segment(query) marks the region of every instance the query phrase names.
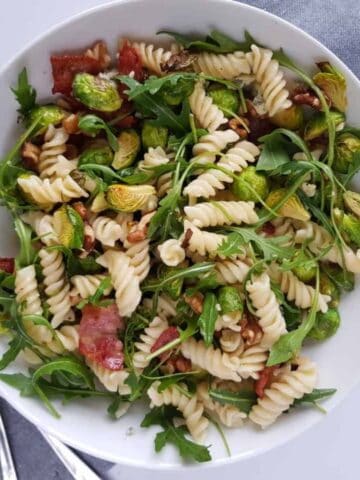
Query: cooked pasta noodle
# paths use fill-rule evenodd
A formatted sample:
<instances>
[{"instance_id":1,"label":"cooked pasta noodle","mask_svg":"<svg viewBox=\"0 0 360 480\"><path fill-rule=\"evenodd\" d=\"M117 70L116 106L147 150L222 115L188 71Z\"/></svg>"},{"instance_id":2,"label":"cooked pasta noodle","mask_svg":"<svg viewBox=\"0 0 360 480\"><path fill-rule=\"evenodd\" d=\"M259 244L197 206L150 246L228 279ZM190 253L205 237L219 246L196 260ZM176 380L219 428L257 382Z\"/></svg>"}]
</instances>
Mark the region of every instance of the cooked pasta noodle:
<instances>
[{"instance_id":1,"label":"cooked pasta noodle","mask_svg":"<svg viewBox=\"0 0 360 480\"><path fill-rule=\"evenodd\" d=\"M243 282L250 268L248 264L243 261L238 259L239 260L227 260L217 261L215 264L215 270L217 278L220 283L228 284L241 283Z\"/></svg>"},{"instance_id":2,"label":"cooked pasta noodle","mask_svg":"<svg viewBox=\"0 0 360 480\"><path fill-rule=\"evenodd\" d=\"M198 227L202 228L212 226L218 226L236 224L238 225L242 223L251 224L258 222L258 217L255 211L255 206L254 202L232 201L217 201L213 202L206 202L191 206L184 207L184 211L188 220Z\"/></svg>"},{"instance_id":3,"label":"cooked pasta noodle","mask_svg":"<svg viewBox=\"0 0 360 480\"><path fill-rule=\"evenodd\" d=\"M155 342L161 334L168 326L168 322L160 317L155 317L151 322L148 327L145 328L144 333L140 335L140 341L134 343L136 350L133 357L133 364L135 368L143 370L150 363L147 357L150 355L151 349Z\"/></svg>"},{"instance_id":4,"label":"cooked pasta noodle","mask_svg":"<svg viewBox=\"0 0 360 480\"><path fill-rule=\"evenodd\" d=\"M66 150L66 143L68 140L69 136L65 131L63 127L56 128L52 125L50 125L47 130L44 137L45 141L41 147L41 151L38 166L40 174L40 178L48 178L55 179L58 177L64 177L76 168L77 162L76 160L69 160L62 155Z\"/></svg>"},{"instance_id":5,"label":"cooked pasta noodle","mask_svg":"<svg viewBox=\"0 0 360 480\"><path fill-rule=\"evenodd\" d=\"M221 78L230 80L245 74L250 74L250 66L244 52L240 51L236 51L228 54L216 54L208 52L202 52L198 54L194 65L195 71L204 73L205 74Z\"/></svg>"},{"instance_id":6,"label":"cooked pasta noodle","mask_svg":"<svg viewBox=\"0 0 360 480\"><path fill-rule=\"evenodd\" d=\"M90 275L75 275L71 277L71 282L75 288L71 292L73 296L78 295L83 299L85 299L95 294L102 281L107 277L103 274L96 274ZM109 295L113 288L114 287L110 286L104 290L104 296Z\"/></svg>"},{"instance_id":7,"label":"cooked pasta noodle","mask_svg":"<svg viewBox=\"0 0 360 480\"><path fill-rule=\"evenodd\" d=\"M215 256L219 247L226 237L225 235L213 233L211 232L203 231L198 228L193 224L186 219L184 222L184 231L190 230L192 234L189 241L188 249L192 252L197 252L201 255L206 255Z\"/></svg>"},{"instance_id":8,"label":"cooked pasta noodle","mask_svg":"<svg viewBox=\"0 0 360 480\"><path fill-rule=\"evenodd\" d=\"M141 59L142 64L153 73L161 76L165 73L162 69L162 64L166 63L169 59L172 56L173 52L160 47L156 48L153 44L147 44L144 42L132 42L132 47L134 47L138 53Z\"/></svg>"},{"instance_id":9,"label":"cooked pasta noodle","mask_svg":"<svg viewBox=\"0 0 360 480\"><path fill-rule=\"evenodd\" d=\"M108 217L104 216L98 216L92 223L92 227L94 232L95 238L99 241L105 246L110 247L114 247L116 242L122 238L122 234L123 232L121 226L114 220Z\"/></svg>"},{"instance_id":10,"label":"cooked pasta noodle","mask_svg":"<svg viewBox=\"0 0 360 480\"><path fill-rule=\"evenodd\" d=\"M190 106L192 112L199 123L200 126L207 129L210 132L214 132L223 124L227 122L227 120L224 115L222 111L214 104L212 98L206 95L206 92L204 88L203 82L199 81L196 84L192 93L189 98Z\"/></svg>"},{"instance_id":11,"label":"cooked pasta noodle","mask_svg":"<svg viewBox=\"0 0 360 480\"><path fill-rule=\"evenodd\" d=\"M164 263L169 266L176 266L180 264L185 258L185 251L181 244L180 240L173 239L169 239L163 243L158 246L160 257L163 262Z\"/></svg>"},{"instance_id":12,"label":"cooked pasta noodle","mask_svg":"<svg viewBox=\"0 0 360 480\"><path fill-rule=\"evenodd\" d=\"M99 364L93 361L87 360L87 364L94 373L105 389L111 392L117 392L121 395L128 395L132 392L130 386L125 383L129 375L129 372L125 370L110 370L105 368Z\"/></svg>"},{"instance_id":13,"label":"cooked pasta noodle","mask_svg":"<svg viewBox=\"0 0 360 480\"><path fill-rule=\"evenodd\" d=\"M22 314L25 315L42 315L42 308L34 264L29 266L16 270L15 281L15 285L16 301Z\"/></svg>"}]
</instances>

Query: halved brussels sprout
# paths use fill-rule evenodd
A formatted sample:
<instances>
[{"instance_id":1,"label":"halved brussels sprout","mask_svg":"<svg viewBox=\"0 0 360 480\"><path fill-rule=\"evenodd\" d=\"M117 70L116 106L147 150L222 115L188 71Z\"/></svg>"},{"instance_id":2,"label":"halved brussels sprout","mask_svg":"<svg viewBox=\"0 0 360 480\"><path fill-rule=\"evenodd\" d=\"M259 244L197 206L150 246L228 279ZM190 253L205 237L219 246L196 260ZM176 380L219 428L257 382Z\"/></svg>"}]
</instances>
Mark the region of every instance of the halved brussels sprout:
<instances>
[{"instance_id":1,"label":"halved brussels sprout","mask_svg":"<svg viewBox=\"0 0 360 480\"><path fill-rule=\"evenodd\" d=\"M118 137L118 141L119 147L118 151L115 153L112 165L115 169L120 169L129 166L134 162L139 151L141 146L140 137L137 132L133 129L129 129L127 130L123 130Z\"/></svg>"},{"instance_id":2,"label":"halved brussels sprout","mask_svg":"<svg viewBox=\"0 0 360 480\"><path fill-rule=\"evenodd\" d=\"M90 209L91 212L98 213L108 209L109 205L106 200L104 192L99 192L95 197L92 202Z\"/></svg>"},{"instance_id":3,"label":"halved brussels sprout","mask_svg":"<svg viewBox=\"0 0 360 480\"><path fill-rule=\"evenodd\" d=\"M94 147L86 149L80 156L78 162L79 166L86 164L110 165L113 160L114 156L112 149L108 146Z\"/></svg>"},{"instance_id":4,"label":"halved brussels sprout","mask_svg":"<svg viewBox=\"0 0 360 480\"><path fill-rule=\"evenodd\" d=\"M28 124L32 124L34 121L38 120L39 122L36 128L36 133L39 134L44 132L50 124L56 125L60 123L66 116L66 112L61 108L56 105L50 104L48 105L38 106L31 110L28 120Z\"/></svg>"},{"instance_id":5,"label":"halved brussels sprout","mask_svg":"<svg viewBox=\"0 0 360 480\"><path fill-rule=\"evenodd\" d=\"M242 171L234 181L231 188L235 196L240 200L247 201L251 201L258 202L259 198L264 199L268 196L269 190L269 182L266 176L256 171L256 168L253 166L249 166Z\"/></svg>"},{"instance_id":6,"label":"halved brussels sprout","mask_svg":"<svg viewBox=\"0 0 360 480\"><path fill-rule=\"evenodd\" d=\"M341 112L345 112L347 108L346 85L346 80L342 73L333 67L330 63L326 62L322 62L317 64L321 71L314 76L313 79L316 85L324 92L326 96L330 101L332 106Z\"/></svg>"},{"instance_id":7,"label":"halved brussels sprout","mask_svg":"<svg viewBox=\"0 0 360 480\"><path fill-rule=\"evenodd\" d=\"M121 211L131 213L144 207L151 196L156 194L156 191L154 187L149 185L127 185L117 184L109 186L109 187L106 193L106 200L111 208L117 211Z\"/></svg>"},{"instance_id":8,"label":"halved brussels sprout","mask_svg":"<svg viewBox=\"0 0 360 480\"><path fill-rule=\"evenodd\" d=\"M221 109L227 118L229 115L229 111L236 113L238 112L240 103L238 94L234 91L226 88L214 88L209 91L208 94L212 99L214 104L219 107L220 111Z\"/></svg>"},{"instance_id":9,"label":"halved brussels sprout","mask_svg":"<svg viewBox=\"0 0 360 480\"><path fill-rule=\"evenodd\" d=\"M145 121L142 128L141 136L142 142L144 149L147 149L151 147L155 148L159 146L165 148L167 143L168 135L168 129L164 127L159 127L152 125L149 121Z\"/></svg>"},{"instance_id":10,"label":"halved brussels sprout","mask_svg":"<svg viewBox=\"0 0 360 480\"><path fill-rule=\"evenodd\" d=\"M315 278L317 270L316 265L312 265L300 264L299 265L294 267L292 271L301 281L305 282L309 282ZM296 259L300 254L298 251L293 258ZM306 256L309 261L311 257Z\"/></svg>"},{"instance_id":11,"label":"halved brussels sprout","mask_svg":"<svg viewBox=\"0 0 360 480\"><path fill-rule=\"evenodd\" d=\"M73 83L73 91L74 97L86 106L91 109L104 112L112 112L118 110L123 103L116 86L112 81L85 73L80 73L75 76Z\"/></svg>"},{"instance_id":12,"label":"halved brussels sprout","mask_svg":"<svg viewBox=\"0 0 360 480\"><path fill-rule=\"evenodd\" d=\"M360 247L360 219L353 215L342 212L342 214L339 220L339 223L343 231L347 236L351 242L355 244L358 247Z\"/></svg>"},{"instance_id":13,"label":"halved brussels sprout","mask_svg":"<svg viewBox=\"0 0 360 480\"><path fill-rule=\"evenodd\" d=\"M90 176L89 174L79 170L75 169L70 174L73 179L86 191L91 193L95 191L97 187L97 183L95 179Z\"/></svg>"},{"instance_id":14,"label":"halved brussels sprout","mask_svg":"<svg viewBox=\"0 0 360 480\"><path fill-rule=\"evenodd\" d=\"M325 313L318 312L316 316L315 324L308 334L307 336L312 339L320 341L324 340L334 335L338 329L340 324L340 316L338 310L333 308L334 309L330 309Z\"/></svg>"},{"instance_id":15,"label":"halved brussels sprout","mask_svg":"<svg viewBox=\"0 0 360 480\"><path fill-rule=\"evenodd\" d=\"M348 209L358 217L360 218L360 194L356 192L348 191L346 191L343 196L344 203L347 208Z\"/></svg>"},{"instance_id":16,"label":"halved brussels sprout","mask_svg":"<svg viewBox=\"0 0 360 480\"><path fill-rule=\"evenodd\" d=\"M293 105L287 109L281 110L274 115L269 119L272 123L278 127L287 129L292 130L297 130L301 128L304 122L304 118L303 109L298 105Z\"/></svg>"},{"instance_id":17,"label":"halved brussels sprout","mask_svg":"<svg viewBox=\"0 0 360 480\"><path fill-rule=\"evenodd\" d=\"M325 273L321 272L320 275L320 293L330 296L332 300L329 304L329 306L334 308L338 306L340 298L340 292L336 285L335 284Z\"/></svg>"},{"instance_id":18,"label":"halved brussels sprout","mask_svg":"<svg viewBox=\"0 0 360 480\"><path fill-rule=\"evenodd\" d=\"M297 195L294 192L277 211L280 216L292 218L298 220L304 221L308 221L311 216L305 208ZM285 196L288 191L284 188L278 188L280 189L273 190L266 199L266 204L271 208L275 207Z\"/></svg>"},{"instance_id":19,"label":"halved brussels sprout","mask_svg":"<svg viewBox=\"0 0 360 480\"><path fill-rule=\"evenodd\" d=\"M306 125L304 133L304 139L307 141L312 140L324 134L327 130L327 125L326 118L324 112L319 112L313 115ZM341 124L345 121L345 117L342 113L334 111L330 111L330 116L336 127Z\"/></svg>"},{"instance_id":20,"label":"halved brussels sprout","mask_svg":"<svg viewBox=\"0 0 360 480\"><path fill-rule=\"evenodd\" d=\"M68 205L64 205L57 210L56 210L53 216L53 224L55 232L61 244L70 249L79 249L83 246L84 236L84 223L81 217L73 208Z\"/></svg>"},{"instance_id":21,"label":"halved brussels sprout","mask_svg":"<svg viewBox=\"0 0 360 480\"><path fill-rule=\"evenodd\" d=\"M181 79L174 85L171 84L161 89L160 95L166 103L172 106L176 106L180 104L184 99L190 96L193 90L194 86L194 81L190 79Z\"/></svg>"},{"instance_id":22,"label":"halved brussels sprout","mask_svg":"<svg viewBox=\"0 0 360 480\"><path fill-rule=\"evenodd\" d=\"M218 294L218 301L221 307L221 312L225 314L240 311L238 312L243 312L243 303L241 297L237 288L233 286L224 286L219 289Z\"/></svg>"},{"instance_id":23,"label":"halved brussels sprout","mask_svg":"<svg viewBox=\"0 0 360 480\"><path fill-rule=\"evenodd\" d=\"M349 133L343 133L337 136L335 147L335 159L333 165L333 169L341 173L347 173L350 166L353 161L353 157L355 153L360 152L360 138L356 137L356 136Z\"/></svg>"}]
</instances>

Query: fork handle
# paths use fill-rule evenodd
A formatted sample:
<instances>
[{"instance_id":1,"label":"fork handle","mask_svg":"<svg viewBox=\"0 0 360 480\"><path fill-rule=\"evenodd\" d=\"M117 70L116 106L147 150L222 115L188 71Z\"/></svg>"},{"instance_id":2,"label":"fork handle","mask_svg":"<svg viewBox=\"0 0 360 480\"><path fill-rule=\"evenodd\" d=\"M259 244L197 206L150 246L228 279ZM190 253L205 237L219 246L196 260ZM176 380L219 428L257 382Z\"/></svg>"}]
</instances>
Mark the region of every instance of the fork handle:
<instances>
[{"instance_id":1,"label":"fork handle","mask_svg":"<svg viewBox=\"0 0 360 480\"><path fill-rule=\"evenodd\" d=\"M2 478L8 480L16 480L18 479L12 457L9 444L8 442L5 427L1 415L0 416L0 462L1 468Z\"/></svg>"}]
</instances>

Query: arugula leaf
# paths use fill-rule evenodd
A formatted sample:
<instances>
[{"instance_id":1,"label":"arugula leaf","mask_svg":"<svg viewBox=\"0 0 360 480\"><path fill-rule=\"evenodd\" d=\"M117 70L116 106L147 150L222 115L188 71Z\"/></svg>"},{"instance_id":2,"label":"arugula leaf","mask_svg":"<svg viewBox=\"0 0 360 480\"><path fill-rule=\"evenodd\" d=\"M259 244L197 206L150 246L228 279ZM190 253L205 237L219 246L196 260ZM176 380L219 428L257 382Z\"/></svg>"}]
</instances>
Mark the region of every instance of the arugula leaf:
<instances>
[{"instance_id":1,"label":"arugula leaf","mask_svg":"<svg viewBox=\"0 0 360 480\"><path fill-rule=\"evenodd\" d=\"M70 250L67 255L67 259L66 263L67 267L67 273L69 277L79 274L79 275L94 274L99 273L104 269L95 261L97 260L93 256L89 256L85 258L81 258L77 255L76 255Z\"/></svg>"},{"instance_id":2,"label":"arugula leaf","mask_svg":"<svg viewBox=\"0 0 360 480\"><path fill-rule=\"evenodd\" d=\"M287 329L289 332L294 330L298 327L301 322L302 318L302 314L301 310L297 307L289 303L286 299L284 294L281 289L279 285L271 281L271 288L275 295L277 300L282 307L283 315L285 319Z\"/></svg>"},{"instance_id":3,"label":"arugula leaf","mask_svg":"<svg viewBox=\"0 0 360 480\"><path fill-rule=\"evenodd\" d=\"M256 171L272 171L276 169L280 166L290 161L289 153L285 147L279 136L272 136L264 142L264 146L261 151L259 159L256 166Z\"/></svg>"},{"instance_id":4,"label":"arugula leaf","mask_svg":"<svg viewBox=\"0 0 360 480\"><path fill-rule=\"evenodd\" d=\"M243 303L238 289L234 286L226 285L228 286L223 286L219 289L218 294L218 302L221 308L221 312L224 314L231 313L237 311L243 312Z\"/></svg>"},{"instance_id":5,"label":"arugula leaf","mask_svg":"<svg viewBox=\"0 0 360 480\"><path fill-rule=\"evenodd\" d=\"M188 132L189 128L189 119L190 107L187 98L183 103L181 111L178 115L158 96L145 92L137 95L134 100L137 110L141 111L145 116L156 117L151 123L156 126L161 127L166 127L180 134L184 134ZM133 91L141 85L141 84L131 77L125 76L116 77L123 83L125 84L130 88L125 92L129 95L131 95Z\"/></svg>"},{"instance_id":6,"label":"arugula leaf","mask_svg":"<svg viewBox=\"0 0 360 480\"><path fill-rule=\"evenodd\" d=\"M216 30L212 30L206 38L205 40L197 40L189 38L186 36L176 32L168 31L159 31L158 34L166 34L171 36L186 49L197 51L204 51L218 53L232 53L238 50L245 51L245 52L249 51L252 44L257 43L249 33L245 31L245 42L238 42L226 35Z\"/></svg>"},{"instance_id":7,"label":"arugula leaf","mask_svg":"<svg viewBox=\"0 0 360 480\"><path fill-rule=\"evenodd\" d=\"M33 386L31 377L29 377L21 373L8 374L0 373L0 380L12 387L20 391L21 396L33 396L35 393Z\"/></svg>"},{"instance_id":8,"label":"arugula leaf","mask_svg":"<svg viewBox=\"0 0 360 480\"><path fill-rule=\"evenodd\" d=\"M29 265L33 264L36 253L35 249L32 243L32 229L27 225L18 217L15 217L14 224L15 230L19 239L20 245L20 251L16 259L16 263L19 268L25 267Z\"/></svg>"},{"instance_id":9,"label":"arugula leaf","mask_svg":"<svg viewBox=\"0 0 360 480\"><path fill-rule=\"evenodd\" d=\"M271 366L279 364L287 361L294 357L295 354L301 349L302 343L305 338L314 325L316 320L316 316L319 296L319 271L317 271L316 287L313 302L310 310L306 318L297 329L283 335L279 338L271 348L269 356L266 365Z\"/></svg>"},{"instance_id":10,"label":"arugula leaf","mask_svg":"<svg viewBox=\"0 0 360 480\"><path fill-rule=\"evenodd\" d=\"M186 293L185 291L186 296L191 296L195 294L197 292L205 290L212 290L220 286L221 285L218 281L217 276L215 271L210 271L205 274L201 277L199 277L195 285L190 287L186 289Z\"/></svg>"},{"instance_id":11,"label":"arugula leaf","mask_svg":"<svg viewBox=\"0 0 360 480\"><path fill-rule=\"evenodd\" d=\"M138 83L131 91L129 95L129 100L134 100L138 96L144 93L149 93L153 95L157 93L165 86L170 88L175 86L181 80L191 80L195 81L199 74L188 72L181 72L167 75L162 77L151 76L142 83ZM126 76L119 76L115 78L121 82L130 77Z\"/></svg>"},{"instance_id":12,"label":"arugula leaf","mask_svg":"<svg viewBox=\"0 0 360 480\"><path fill-rule=\"evenodd\" d=\"M15 296L12 294L1 288L0 289L0 312L3 313L10 313L11 309L15 302Z\"/></svg>"},{"instance_id":13,"label":"arugula leaf","mask_svg":"<svg viewBox=\"0 0 360 480\"><path fill-rule=\"evenodd\" d=\"M78 126L80 130L89 135L93 137L99 134L100 131L103 130L105 131L109 144L113 151L117 151L119 149L119 145L117 139L112 130L110 126L101 118L93 114L89 114L80 118Z\"/></svg>"},{"instance_id":14,"label":"arugula leaf","mask_svg":"<svg viewBox=\"0 0 360 480\"><path fill-rule=\"evenodd\" d=\"M354 152L347 174L343 177L342 181L343 187L347 187L349 183L352 179L360 170L360 152L359 151L355 152Z\"/></svg>"},{"instance_id":15,"label":"arugula leaf","mask_svg":"<svg viewBox=\"0 0 360 480\"><path fill-rule=\"evenodd\" d=\"M101 300L104 295L104 293L111 285L111 278L108 276L104 278L101 281L94 294L93 294L86 299L85 299L77 305L77 309L81 309L87 304L91 304L96 306L103 305Z\"/></svg>"},{"instance_id":16,"label":"arugula leaf","mask_svg":"<svg viewBox=\"0 0 360 480\"><path fill-rule=\"evenodd\" d=\"M18 76L18 82L16 87L10 89L14 94L16 99L19 104L20 108L18 110L19 113L25 117L29 114L32 109L36 106L36 98L37 94L35 89L30 85L28 81L28 77L26 68L23 69Z\"/></svg>"},{"instance_id":17,"label":"arugula leaf","mask_svg":"<svg viewBox=\"0 0 360 480\"><path fill-rule=\"evenodd\" d=\"M316 405L317 401L326 399L335 394L338 391L335 389L314 389L311 393L307 394L305 394L302 398L298 399L295 399L293 405L311 404Z\"/></svg>"},{"instance_id":18,"label":"arugula leaf","mask_svg":"<svg viewBox=\"0 0 360 480\"><path fill-rule=\"evenodd\" d=\"M2 370L6 368L11 362L15 360L20 352L25 346L26 345L24 339L19 336L15 336L9 343L9 349L5 352L0 360L0 370Z\"/></svg>"},{"instance_id":19,"label":"arugula leaf","mask_svg":"<svg viewBox=\"0 0 360 480\"><path fill-rule=\"evenodd\" d=\"M219 389L209 389L209 396L214 400L224 405L228 404L236 406L239 410L248 414L255 403L256 405L257 397L254 392L248 391L233 392L225 390Z\"/></svg>"},{"instance_id":20,"label":"arugula leaf","mask_svg":"<svg viewBox=\"0 0 360 480\"><path fill-rule=\"evenodd\" d=\"M93 376L84 364L74 357L66 356L68 357L60 357L50 361L36 369L33 374L32 379L34 386L42 377L53 374L56 372L66 372L76 377L80 377L85 385L89 388L94 388Z\"/></svg>"},{"instance_id":21,"label":"arugula leaf","mask_svg":"<svg viewBox=\"0 0 360 480\"><path fill-rule=\"evenodd\" d=\"M198 323L200 328L200 332L203 337L206 346L210 346L212 342L215 329L215 325L218 314L216 307L217 299L215 294L211 292L207 292L205 296L202 312L199 317Z\"/></svg>"}]
</instances>

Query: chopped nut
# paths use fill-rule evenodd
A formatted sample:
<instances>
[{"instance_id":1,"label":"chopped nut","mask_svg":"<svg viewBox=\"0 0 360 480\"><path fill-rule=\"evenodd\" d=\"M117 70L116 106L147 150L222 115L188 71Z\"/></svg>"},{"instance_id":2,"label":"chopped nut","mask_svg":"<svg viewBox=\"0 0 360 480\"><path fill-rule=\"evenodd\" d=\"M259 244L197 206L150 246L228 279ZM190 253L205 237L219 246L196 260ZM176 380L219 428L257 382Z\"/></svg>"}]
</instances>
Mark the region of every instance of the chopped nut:
<instances>
[{"instance_id":1,"label":"chopped nut","mask_svg":"<svg viewBox=\"0 0 360 480\"><path fill-rule=\"evenodd\" d=\"M162 71L166 72L170 72L182 70L186 70L188 68L193 64L197 57L197 56L185 50L183 50L178 53L174 53L166 62L161 63L161 67Z\"/></svg>"},{"instance_id":2,"label":"chopped nut","mask_svg":"<svg viewBox=\"0 0 360 480\"><path fill-rule=\"evenodd\" d=\"M191 229L187 229L185 232L183 240L181 245L184 249L188 248L190 240L193 234L193 231Z\"/></svg>"},{"instance_id":3,"label":"chopped nut","mask_svg":"<svg viewBox=\"0 0 360 480\"><path fill-rule=\"evenodd\" d=\"M131 243L136 243L144 240L145 238L146 240L146 230L148 230L144 228L143 230L136 230L132 232L130 232L127 236L127 241Z\"/></svg>"},{"instance_id":4,"label":"chopped nut","mask_svg":"<svg viewBox=\"0 0 360 480\"><path fill-rule=\"evenodd\" d=\"M21 154L23 162L26 168L30 169L34 171L37 171L37 167L39 162L40 153L41 151L39 147L30 142L25 142L22 148Z\"/></svg>"},{"instance_id":5,"label":"chopped nut","mask_svg":"<svg viewBox=\"0 0 360 480\"><path fill-rule=\"evenodd\" d=\"M237 133L241 139L243 139L247 138L248 134L248 133L244 126L238 119L234 118L230 120L229 119L228 125L229 123L229 127ZM248 119L242 119L245 121L243 122L247 124L250 123L246 120Z\"/></svg>"},{"instance_id":6,"label":"chopped nut","mask_svg":"<svg viewBox=\"0 0 360 480\"><path fill-rule=\"evenodd\" d=\"M263 335L263 332L260 326L254 317L251 314L247 313L243 315L243 316L240 322L241 330L241 335L247 346L251 346L259 343Z\"/></svg>"},{"instance_id":7,"label":"chopped nut","mask_svg":"<svg viewBox=\"0 0 360 480\"><path fill-rule=\"evenodd\" d=\"M80 216L83 220L87 220L88 218L88 212L86 207L83 202L78 201L78 202L73 203L72 206L74 209Z\"/></svg>"},{"instance_id":8,"label":"chopped nut","mask_svg":"<svg viewBox=\"0 0 360 480\"><path fill-rule=\"evenodd\" d=\"M311 89L302 86L297 86L292 94L292 100L294 104L301 105L307 105L314 109L319 110L321 109L321 104L319 99Z\"/></svg>"},{"instance_id":9,"label":"chopped nut","mask_svg":"<svg viewBox=\"0 0 360 480\"><path fill-rule=\"evenodd\" d=\"M95 237L94 232L92 228L89 224L85 224L84 231L84 237L83 248L87 253L91 252L94 248L95 244Z\"/></svg>"},{"instance_id":10,"label":"chopped nut","mask_svg":"<svg viewBox=\"0 0 360 480\"><path fill-rule=\"evenodd\" d=\"M201 314L203 309L203 305L204 299L203 295L199 292L191 296L184 296L184 300L192 309L196 314Z\"/></svg>"},{"instance_id":11,"label":"chopped nut","mask_svg":"<svg viewBox=\"0 0 360 480\"><path fill-rule=\"evenodd\" d=\"M62 124L63 127L67 134L73 134L78 133L79 129L78 128L79 118L78 114L71 113L70 115L63 119Z\"/></svg>"}]
</instances>

